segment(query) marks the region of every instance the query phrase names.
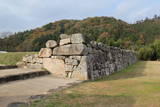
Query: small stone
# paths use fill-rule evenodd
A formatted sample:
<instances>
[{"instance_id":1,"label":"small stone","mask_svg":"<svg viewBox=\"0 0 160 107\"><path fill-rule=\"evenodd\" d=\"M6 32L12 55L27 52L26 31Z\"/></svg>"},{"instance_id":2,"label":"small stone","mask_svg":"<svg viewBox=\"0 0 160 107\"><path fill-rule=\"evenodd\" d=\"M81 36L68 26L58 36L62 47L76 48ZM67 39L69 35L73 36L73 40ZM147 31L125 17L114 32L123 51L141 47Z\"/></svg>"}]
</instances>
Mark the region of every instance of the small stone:
<instances>
[{"instance_id":1,"label":"small stone","mask_svg":"<svg viewBox=\"0 0 160 107\"><path fill-rule=\"evenodd\" d=\"M60 41L60 45L64 45L69 44L71 43L71 39L69 38L65 39L61 39Z\"/></svg>"},{"instance_id":2,"label":"small stone","mask_svg":"<svg viewBox=\"0 0 160 107\"><path fill-rule=\"evenodd\" d=\"M48 48L41 48L40 52L39 53L39 57L42 58L47 58L51 57L52 53L52 49Z\"/></svg>"},{"instance_id":3,"label":"small stone","mask_svg":"<svg viewBox=\"0 0 160 107\"><path fill-rule=\"evenodd\" d=\"M85 37L80 33L76 33L78 34L72 34L71 38L71 42L72 44L79 43L85 43Z\"/></svg>"},{"instance_id":4,"label":"small stone","mask_svg":"<svg viewBox=\"0 0 160 107\"><path fill-rule=\"evenodd\" d=\"M48 40L46 43L46 47L49 48L53 48L57 46L57 42L53 40Z\"/></svg>"}]
</instances>

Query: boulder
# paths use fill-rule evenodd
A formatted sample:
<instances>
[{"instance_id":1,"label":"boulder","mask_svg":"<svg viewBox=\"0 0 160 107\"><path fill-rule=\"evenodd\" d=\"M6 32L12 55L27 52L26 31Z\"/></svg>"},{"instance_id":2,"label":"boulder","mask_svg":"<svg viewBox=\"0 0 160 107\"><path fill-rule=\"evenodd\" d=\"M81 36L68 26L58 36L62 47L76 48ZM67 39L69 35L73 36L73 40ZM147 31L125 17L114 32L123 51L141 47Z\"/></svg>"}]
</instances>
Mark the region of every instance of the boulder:
<instances>
[{"instance_id":1,"label":"boulder","mask_svg":"<svg viewBox=\"0 0 160 107\"><path fill-rule=\"evenodd\" d=\"M48 48L41 48L40 52L39 53L39 57L42 58L47 58L51 57L52 53L52 49Z\"/></svg>"},{"instance_id":2,"label":"boulder","mask_svg":"<svg viewBox=\"0 0 160 107\"><path fill-rule=\"evenodd\" d=\"M60 39L65 39L70 38L70 36L66 34L61 34L60 37Z\"/></svg>"},{"instance_id":3,"label":"boulder","mask_svg":"<svg viewBox=\"0 0 160 107\"><path fill-rule=\"evenodd\" d=\"M48 40L46 43L46 47L49 48L53 48L57 46L57 42L53 40Z\"/></svg>"},{"instance_id":4,"label":"boulder","mask_svg":"<svg viewBox=\"0 0 160 107\"><path fill-rule=\"evenodd\" d=\"M69 38L65 39L61 39L60 41L60 45L70 44L71 43L71 39Z\"/></svg>"},{"instance_id":5,"label":"boulder","mask_svg":"<svg viewBox=\"0 0 160 107\"><path fill-rule=\"evenodd\" d=\"M71 38L71 42L72 44L79 43L85 43L85 37L80 33L76 33L78 34L72 34Z\"/></svg>"},{"instance_id":6,"label":"boulder","mask_svg":"<svg viewBox=\"0 0 160 107\"><path fill-rule=\"evenodd\" d=\"M82 44L67 44L69 45L65 45L54 48L53 53L53 55L69 55L67 56L76 55L86 55L88 53L86 45Z\"/></svg>"}]
</instances>

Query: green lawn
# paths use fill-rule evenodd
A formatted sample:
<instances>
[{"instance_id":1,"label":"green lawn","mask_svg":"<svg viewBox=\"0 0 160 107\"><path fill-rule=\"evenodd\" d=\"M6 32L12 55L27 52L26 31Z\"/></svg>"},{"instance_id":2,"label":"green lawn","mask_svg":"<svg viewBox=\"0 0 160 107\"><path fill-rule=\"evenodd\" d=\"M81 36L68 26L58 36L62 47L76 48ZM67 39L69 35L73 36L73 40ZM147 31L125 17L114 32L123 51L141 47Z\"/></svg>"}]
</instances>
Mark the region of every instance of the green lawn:
<instances>
[{"instance_id":1,"label":"green lawn","mask_svg":"<svg viewBox=\"0 0 160 107\"><path fill-rule=\"evenodd\" d=\"M139 62L134 65L129 67L126 69L122 71L100 80L95 81L91 81L85 82L76 86L54 93L48 97L42 100L36 101L32 104L32 107L160 107L160 62L153 62L147 61L149 62Z\"/></svg>"},{"instance_id":2,"label":"green lawn","mask_svg":"<svg viewBox=\"0 0 160 107\"><path fill-rule=\"evenodd\" d=\"M16 63L22 59L22 57L26 55L27 54L34 54L37 52L11 52L7 53L0 53L0 64L3 65L16 65Z\"/></svg>"}]
</instances>

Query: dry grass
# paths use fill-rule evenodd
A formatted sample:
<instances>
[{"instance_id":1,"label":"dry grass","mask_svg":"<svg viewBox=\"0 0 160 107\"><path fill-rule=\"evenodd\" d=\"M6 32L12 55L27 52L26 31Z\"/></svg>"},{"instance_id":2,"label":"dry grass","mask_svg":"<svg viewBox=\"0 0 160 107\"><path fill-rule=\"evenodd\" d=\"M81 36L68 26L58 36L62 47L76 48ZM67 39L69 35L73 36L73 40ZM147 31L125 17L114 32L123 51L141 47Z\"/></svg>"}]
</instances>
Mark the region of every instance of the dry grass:
<instances>
[{"instance_id":1,"label":"dry grass","mask_svg":"<svg viewBox=\"0 0 160 107\"><path fill-rule=\"evenodd\" d=\"M110 76L100 80L86 82L68 89L59 92L52 95L46 99L38 101L33 104L34 107L160 107L160 62L153 62L150 61L146 62L139 62L136 64L118 73L116 73Z\"/></svg>"}]
</instances>

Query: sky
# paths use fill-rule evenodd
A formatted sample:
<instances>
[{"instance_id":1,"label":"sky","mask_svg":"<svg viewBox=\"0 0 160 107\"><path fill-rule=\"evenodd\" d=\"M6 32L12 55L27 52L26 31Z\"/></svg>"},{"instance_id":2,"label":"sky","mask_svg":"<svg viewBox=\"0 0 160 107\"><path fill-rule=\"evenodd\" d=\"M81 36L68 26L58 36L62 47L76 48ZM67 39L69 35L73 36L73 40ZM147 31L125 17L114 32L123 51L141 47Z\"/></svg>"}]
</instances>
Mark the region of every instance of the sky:
<instances>
[{"instance_id":1,"label":"sky","mask_svg":"<svg viewBox=\"0 0 160 107\"><path fill-rule=\"evenodd\" d=\"M160 15L160 0L0 0L0 32L10 31L12 32L16 32L23 31L29 29L33 29L37 27L40 27L51 22L52 22L63 19L83 19L89 17L100 16L104 16L115 17L115 18L123 20L129 23L133 23L146 17L153 17L155 14Z\"/></svg>"}]
</instances>

